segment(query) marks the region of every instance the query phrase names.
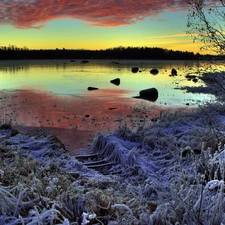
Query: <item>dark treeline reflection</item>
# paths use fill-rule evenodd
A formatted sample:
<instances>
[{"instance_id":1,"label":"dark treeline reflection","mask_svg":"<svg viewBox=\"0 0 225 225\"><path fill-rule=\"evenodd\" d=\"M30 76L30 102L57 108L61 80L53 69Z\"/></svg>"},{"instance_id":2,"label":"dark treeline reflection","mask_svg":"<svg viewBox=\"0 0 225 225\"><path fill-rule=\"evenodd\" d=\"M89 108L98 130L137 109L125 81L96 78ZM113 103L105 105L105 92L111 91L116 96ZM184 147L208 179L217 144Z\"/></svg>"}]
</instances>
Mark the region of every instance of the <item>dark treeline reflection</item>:
<instances>
[{"instance_id":1,"label":"dark treeline reflection","mask_svg":"<svg viewBox=\"0 0 225 225\"><path fill-rule=\"evenodd\" d=\"M121 47L113 48L102 50L86 50L82 49L78 50L61 49L55 48L57 49L41 50L30 50L27 48L19 48L12 46L7 47L0 47L0 59L4 60L7 59L168 59L184 59L182 60L198 59L200 55L199 53L195 54L192 52L187 52L170 50L156 47L152 48L144 47Z\"/></svg>"}]
</instances>

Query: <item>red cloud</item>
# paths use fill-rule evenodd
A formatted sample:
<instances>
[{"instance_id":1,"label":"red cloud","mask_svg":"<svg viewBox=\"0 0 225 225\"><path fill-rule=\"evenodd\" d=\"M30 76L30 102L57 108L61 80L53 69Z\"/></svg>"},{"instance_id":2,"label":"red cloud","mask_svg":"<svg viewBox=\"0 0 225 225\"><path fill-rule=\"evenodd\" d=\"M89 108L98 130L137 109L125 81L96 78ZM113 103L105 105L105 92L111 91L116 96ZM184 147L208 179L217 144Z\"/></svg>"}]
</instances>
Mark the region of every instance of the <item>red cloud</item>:
<instances>
[{"instance_id":1,"label":"red cloud","mask_svg":"<svg viewBox=\"0 0 225 225\"><path fill-rule=\"evenodd\" d=\"M41 28L45 22L59 18L73 18L89 22L90 26L116 26L132 24L142 20L147 17L151 17L162 13L166 10L172 11L184 9L187 5L186 0L139 0L141 1L133 0L102 0L98 1L94 0L43 0L12 0L8 1L6 0L0 2L0 24L10 24L18 28Z\"/></svg>"}]
</instances>

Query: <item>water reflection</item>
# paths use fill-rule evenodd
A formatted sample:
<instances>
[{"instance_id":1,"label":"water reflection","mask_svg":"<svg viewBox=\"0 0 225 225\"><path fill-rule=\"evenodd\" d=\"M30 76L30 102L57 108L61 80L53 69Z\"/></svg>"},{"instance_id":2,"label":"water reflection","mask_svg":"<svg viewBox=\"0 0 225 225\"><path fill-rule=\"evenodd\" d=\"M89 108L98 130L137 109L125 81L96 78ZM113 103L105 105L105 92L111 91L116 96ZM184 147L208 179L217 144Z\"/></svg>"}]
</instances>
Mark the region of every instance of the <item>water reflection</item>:
<instances>
[{"instance_id":1,"label":"water reflection","mask_svg":"<svg viewBox=\"0 0 225 225\"><path fill-rule=\"evenodd\" d=\"M38 133L55 133L65 144L68 150L72 150L86 147L97 133L101 131L103 132L112 131L125 124L131 128L135 129L138 126L144 123L150 123L152 118L158 117L162 111L171 110L171 108L163 109L161 107L157 107L150 103L147 104L136 99L120 97L127 93L121 91L104 89L106 90L100 90L102 98L97 98L95 93L91 96L56 96L47 92L38 92L34 90L1 91L1 96L0 120L8 122L11 118L13 124L18 127L20 131L37 134Z\"/></svg>"},{"instance_id":2,"label":"water reflection","mask_svg":"<svg viewBox=\"0 0 225 225\"><path fill-rule=\"evenodd\" d=\"M156 88L159 92L159 97L156 104L162 104L177 105L186 104L183 99L194 99L199 102L208 97L206 96L188 94L174 89L180 86L189 85L198 86L203 85L200 81L196 82L188 81L185 77L185 75L197 74L197 76L206 69L211 69L211 65L206 65L202 62L164 61L136 61L138 60L130 61L121 60L117 63L113 63L108 60L103 61L93 60L85 64L81 64L80 61L72 62L68 60L60 60L54 61L41 60L37 61L0 61L0 79L1 77L0 89L27 89L31 88L40 91L45 90L54 94L61 95L77 95L81 96L86 95L90 95L90 93L86 91L88 87L95 87L99 89L115 89L115 86L109 81L119 78L120 80L120 85L116 88L120 90L130 91L126 96L129 97L137 96L140 90L151 88ZM171 70L176 67L177 75L170 78ZM158 74L154 76L150 72L153 68L157 68ZM135 73L132 73L133 66L139 68L139 72Z\"/></svg>"},{"instance_id":3,"label":"water reflection","mask_svg":"<svg viewBox=\"0 0 225 225\"><path fill-rule=\"evenodd\" d=\"M170 110L175 107L184 109L189 108L197 103L212 98L208 95L202 95L188 94L180 90L175 90L175 88L183 85L202 85L198 82L195 83L186 79L184 75L191 74L198 74L203 68L199 63L193 62L188 65L178 61L120 61L116 63L109 61L91 61L85 64L61 60L55 61L0 61L0 75L1 81L0 86L1 92L0 105L0 121L6 121L12 119L12 122L26 132L52 132L59 136L69 150L86 147L88 142L100 131L114 130L119 126L125 124L130 127L134 128L142 124L150 123L152 118L158 117L162 111ZM154 103L140 99L132 98L139 94L141 90L149 89L154 88L158 90L157 98ZM177 72L177 76L169 77L172 68L176 68ZM157 68L159 72L157 75L152 75L149 71L153 68ZM119 78L120 84L115 86L111 81ZM132 67L138 67L140 72L132 73ZM88 91L88 87L97 87L98 89L94 91Z\"/></svg>"}]
</instances>

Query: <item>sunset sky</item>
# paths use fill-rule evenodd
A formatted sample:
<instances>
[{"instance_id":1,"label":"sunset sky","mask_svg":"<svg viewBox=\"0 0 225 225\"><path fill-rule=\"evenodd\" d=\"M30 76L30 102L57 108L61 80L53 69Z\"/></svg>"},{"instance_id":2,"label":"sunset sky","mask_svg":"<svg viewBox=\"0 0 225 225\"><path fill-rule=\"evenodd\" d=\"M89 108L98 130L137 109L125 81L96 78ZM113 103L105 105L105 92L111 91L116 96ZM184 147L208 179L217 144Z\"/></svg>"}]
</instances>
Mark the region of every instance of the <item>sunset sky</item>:
<instances>
[{"instance_id":1,"label":"sunset sky","mask_svg":"<svg viewBox=\"0 0 225 225\"><path fill-rule=\"evenodd\" d=\"M176 50L199 52L199 48L186 33L187 29L187 0L181 0L98 0L100 1L92 0L1 0L0 5L0 46L5 46L14 45L18 47L22 47L26 46L30 49L53 49L57 48L76 49L106 49L120 46L149 47L159 47Z\"/></svg>"}]
</instances>

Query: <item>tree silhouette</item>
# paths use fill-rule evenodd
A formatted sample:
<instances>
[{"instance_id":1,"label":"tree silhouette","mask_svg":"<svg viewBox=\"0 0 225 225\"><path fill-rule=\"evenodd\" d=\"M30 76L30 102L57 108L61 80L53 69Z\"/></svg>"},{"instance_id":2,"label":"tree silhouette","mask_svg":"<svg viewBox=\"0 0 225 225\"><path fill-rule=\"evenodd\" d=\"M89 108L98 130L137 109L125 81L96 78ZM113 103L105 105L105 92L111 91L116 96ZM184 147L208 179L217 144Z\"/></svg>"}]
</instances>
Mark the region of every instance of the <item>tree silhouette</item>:
<instances>
[{"instance_id":1,"label":"tree silhouette","mask_svg":"<svg viewBox=\"0 0 225 225\"><path fill-rule=\"evenodd\" d=\"M29 50L27 47L19 48L14 45L9 45L8 47L4 47L4 46L0 48L0 59L170 59L176 59L183 60L198 59L199 55L195 54L192 52L175 51L156 47L152 48L144 47L119 47L102 50L87 50L83 49L71 50L63 48L64 49L55 48L57 49L41 50L43 49L35 50Z\"/></svg>"},{"instance_id":2,"label":"tree silhouette","mask_svg":"<svg viewBox=\"0 0 225 225\"><path fill-rule=\"evenodd\" d=\"M204 50L208 50L221 55L225 53L225 35L224 31L225 19L225 0L189 0L188 3L190 7L188 15L188 22L187 24L188 28L188 32L193 38L194 42L200 43L200 48Z\"/></svg>"}]
</instances>

